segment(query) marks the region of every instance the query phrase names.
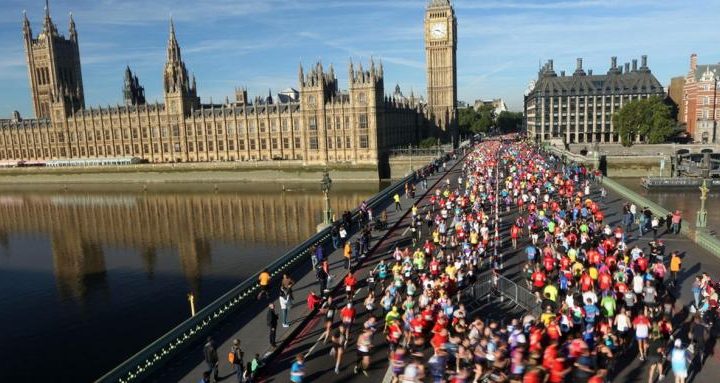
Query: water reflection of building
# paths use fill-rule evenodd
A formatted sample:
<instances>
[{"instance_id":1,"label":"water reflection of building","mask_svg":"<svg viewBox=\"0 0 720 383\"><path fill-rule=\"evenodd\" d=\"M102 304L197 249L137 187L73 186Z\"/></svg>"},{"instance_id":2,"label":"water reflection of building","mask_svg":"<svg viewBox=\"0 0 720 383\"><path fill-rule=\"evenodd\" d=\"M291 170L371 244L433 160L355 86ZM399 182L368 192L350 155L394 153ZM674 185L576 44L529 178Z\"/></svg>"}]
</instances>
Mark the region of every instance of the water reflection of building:
<instances>
[{"instance_id":1,"label":"water reflection of building","mask_svg":"<svg viewBox=\"0 0 720 383\"><path fill-rule=\"evenodd\" d=\"M57 203L57 196L39 194L22 197L22 203L0 204L0 233L45 233L51 239L54 267L59 291L63 296L82 297L97 283L105 283L105 262L103 249L108 247L133 249L139 254L148 276L153 277L158 249L176 249L180 259L180 265L193 290L197 290L201 274L211 264L212 242L267 244L286 247L299 243L313 234L323 206L319 193L293 193L271 194L229 193L225 194L152 194L131 196L135 203L104 203L102 194L93 194L90 199L80 195L63 200L77 200L83 203ZM350 193L332 196L331 201L334 210L339 211L354 208L362 198L361 194ZM118 201L117 195L105 195L109 201ZM123 202L131 199L124 195Z\"/></svg>"}]
</instances>

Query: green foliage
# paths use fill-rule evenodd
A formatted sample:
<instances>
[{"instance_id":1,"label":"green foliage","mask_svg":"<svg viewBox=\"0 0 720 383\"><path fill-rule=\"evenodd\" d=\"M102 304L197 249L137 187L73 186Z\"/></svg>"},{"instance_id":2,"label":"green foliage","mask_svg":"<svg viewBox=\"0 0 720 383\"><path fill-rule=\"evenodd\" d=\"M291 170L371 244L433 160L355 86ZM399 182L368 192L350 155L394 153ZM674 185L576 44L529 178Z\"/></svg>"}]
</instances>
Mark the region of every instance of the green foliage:
<instances>
[{"instance_id":1,"label":"green foliage","mask_svg":"<svg viewBox=\"0 0 720 383\"><path fill-rule=\"evenodd\" d=\"M523 112L516 112L502 111L497 118L497 125L502 133L506 133L518 131L521 128L523 119Z\"/></svg>"},{"instance_id":2,"label":"green foliage","mask_svg":"<svg viewBox=\"0 0 720 383\"><path fill-rule=\"evenodd\" d=\"M495 117L493 112L494 108L491 106L482 106L477 111L471 107L459 109L458 114L458 125L461 134L466 134L485 133L493 126Z\"/></svg>"},{"instance_id":3,"label":"green foliage","mask_svg":"<svg viewBox=\"0 0 720 383\"><path fill-rule=\"evenodd\" d=\"M417 145L421 148L432 148L436 146L438 142L436 138L434 137L429 137L422 140Z\"/></svg>"},{"instance_id":4,"label":"green foliage","mask_svg":"<svg viewBox=\"0 0 720 383\"><path fill-rule=\"evenodd\" d=\"M676 124L672 117L671 108L658 97L652 97L647 99L634 100L624 105L620 111L616 112L613 116L613 124L620 137L623 146L631 146L634 138L637 134L645 136L647 142L651 144L663 143L675 133Z\"/></svg>"}]
</instances>

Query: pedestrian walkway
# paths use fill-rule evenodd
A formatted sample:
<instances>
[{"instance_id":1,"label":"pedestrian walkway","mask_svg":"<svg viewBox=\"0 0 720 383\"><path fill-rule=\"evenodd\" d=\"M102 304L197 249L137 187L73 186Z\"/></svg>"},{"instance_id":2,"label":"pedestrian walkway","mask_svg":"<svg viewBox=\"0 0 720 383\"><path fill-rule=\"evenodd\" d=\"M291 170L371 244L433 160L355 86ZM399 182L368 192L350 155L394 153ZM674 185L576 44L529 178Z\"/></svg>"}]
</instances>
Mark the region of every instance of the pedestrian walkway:
<instances>
[{"instance_id":1,"label":"pedestrian walkway","mask_svg":"<svg viewBox=\"0 0 720 383\"><path fill-rule=\"evenodd\" d=\"M257 352L262 357L273 351L268 338L269 330L266 324L267 303L274 302L279 315L279 280L272 280L269 298L255 301L229 317L221 326L215 329L211 335L216 345L219 358L219 378L235 381L233 366L226 360L234 339L239 339L245 355L245 363L249 362ZM310 321L309 326L303 326L303 321L309 312L306 303L306 298L311 291L321 293L312 265L309 260L291 272L291 276L296 282L293 288L294 301L289 310L289 327L285 328L278 324L276 336L278 345L284 350L294 347L297 341L286 345L291 339L304 339L308 334L306 329L317 322ZM176 358L161 370L153 375L150 381L176 381L196 383L207 369L203 359L202 344L185 350L183 357ZM407 213L414 201L401 193L402 210L396 212L392 201L388 200L382 209L386 211L388 224L386 230L373 232L369 248L376 247L388 233L393 233L397 231L396 227ZM344 266L342 248L333 251L328 257L331 278L330 285L331 289L341 282L346 273ZM432 185L443 177L442 171L428 177L428 185ZM276 366L279 360L283 360L283 356L274 358L269 368ZM376 209L373 214L378 217L382 210ZM349 240L356 240L359 234L355 233ZM418 187L418 199L423 193L422 189ZM290 373L280 380L286 381Z\"/></svg>"}]
</instances>

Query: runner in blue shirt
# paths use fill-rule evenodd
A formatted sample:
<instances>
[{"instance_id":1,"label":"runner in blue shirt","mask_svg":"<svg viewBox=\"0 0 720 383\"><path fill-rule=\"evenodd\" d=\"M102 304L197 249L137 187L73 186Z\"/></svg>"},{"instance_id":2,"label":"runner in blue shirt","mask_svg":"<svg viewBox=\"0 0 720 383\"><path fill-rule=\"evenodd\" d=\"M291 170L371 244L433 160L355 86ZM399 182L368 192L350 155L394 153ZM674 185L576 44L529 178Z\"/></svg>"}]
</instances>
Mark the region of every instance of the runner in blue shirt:
<instances>
[{"instance_id":1,"label":"runner in blue shirt","mask_svg":"<svg viewBox=\"0 0 720 383\"><path fill-rule=\"evenodd\" d=\"M296 361L292 364L290 372L290 381L294 383L301 383L305 375L304 357L302 353L301 353L296 356Z\"/></svg>"}]
</instances>

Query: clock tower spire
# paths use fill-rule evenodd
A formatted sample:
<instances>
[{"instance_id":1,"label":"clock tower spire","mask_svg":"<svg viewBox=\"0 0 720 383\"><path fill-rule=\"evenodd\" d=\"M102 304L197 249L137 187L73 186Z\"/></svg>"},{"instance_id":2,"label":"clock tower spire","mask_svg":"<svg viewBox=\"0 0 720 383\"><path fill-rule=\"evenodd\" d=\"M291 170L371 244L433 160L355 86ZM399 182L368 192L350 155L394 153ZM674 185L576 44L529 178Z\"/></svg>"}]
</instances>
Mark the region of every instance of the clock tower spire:
<instances>
[{"instance_id":1,"label":"clock tower spire","mask_svg":"<svg viewBox=\"0 0 720 383\"><path fill-rule=\"evenodd\" d=\"M426 57L428 110L432 119L443 134L453 139L457 138L457 80L456 59L457 37L457 22L454 10L449 0L429 0L425 15L425 23L424 34Z\"/></svg>"}]
</instances>

